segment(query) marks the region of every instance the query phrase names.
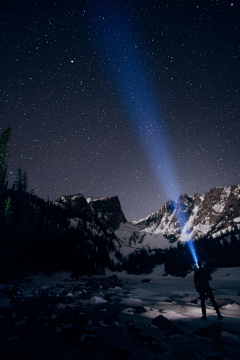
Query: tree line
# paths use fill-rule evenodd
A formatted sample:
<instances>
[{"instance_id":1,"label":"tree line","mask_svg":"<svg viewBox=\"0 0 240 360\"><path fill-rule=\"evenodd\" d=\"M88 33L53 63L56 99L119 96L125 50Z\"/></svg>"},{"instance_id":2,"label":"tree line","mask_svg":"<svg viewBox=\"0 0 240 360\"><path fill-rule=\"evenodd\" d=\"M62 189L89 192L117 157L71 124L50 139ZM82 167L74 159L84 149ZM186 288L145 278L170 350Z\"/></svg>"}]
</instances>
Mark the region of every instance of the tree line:
<instances>
[{"instance_id":1,"label":"tree line","mask_svg":"<svg viewBox=\"0 0 240 360\"><path fill-rule=\"evenodd\" d=\"M115 249L115 245L118 241L114 234L107 231L98 218L88 214L81 214L80 218L71 207L67 209L53 202L47 201L28 191L28 180L26 172L19 167L14 184L10 187L7 180L7 164L8 144L10 140L11 128L7 128L0 137L0 282L15 280L19 279L26 271L35 272L42 270L49 274L56 270L70 270L73 276L80 276L84 274L104 274L105 267L120 271L125 270L130 274L137 274L150 273L157 264L164 264L166 273L184 277L194 264L190 251L186 243L179 242L175 248L170 245L168 249L154 249L144 248L136 250L127 257L123 257L120 251ZM222 267L240 266L240 232L236 225L234 229L215 238L207 236L194 241L199 260L205 262L209 268ZM78 218L75 222L75 226L71 226L71 219ZM108 254L112 253L118 261L114 261L113 257Z\"/></svg>"},{"instance_id":2,"label":"tree line","mask_svg":"<svg viewBox=\"0 0 240 360\"><path fill-rule=\"evenodd\" d=\"M164 264L165 273L178 276L186 276L188 272L194 268L195 264L187 243L178 242L176 247L170 246L164 250L160 249L150 249L144 248L137 250L129 255L127 259L123 259L120 254L116 254L122 262L122 268L133 274L150 273L156 265ZM220 267L235 267L240 266L240 231L236 225L233 229L221 234L214 238L211 236L206 236L194 241L194 245L197 253L198 259L205 263L207 267L210 271Z\"/></svg>"},{"instance_id":3,"label":"tree line","mask_svg":"<svg viewBox=\"0 0 240 360\"><path fill-rule=\"evenodd\" d=\"M0 136L0 282L19 279L27 269L31 272L42 270L49 274L56 270L70 270L74 276L86 274L103 274L106 267L114 267L109 256L109 252L115 249L114 243L115 235L107 232L99 220L86 216L79 219L72 227L69 219L78 217L76 213L52 202L43 200L32 192L28 192L28 182L27 173L20 168L17 174L15 182L10 188L7 181L7 166L6 159L8 151L8 143L10 139L11 129L9 128ZM98 229L98 233L91 231L92 226Z\"/></svg>"}]
</instances>

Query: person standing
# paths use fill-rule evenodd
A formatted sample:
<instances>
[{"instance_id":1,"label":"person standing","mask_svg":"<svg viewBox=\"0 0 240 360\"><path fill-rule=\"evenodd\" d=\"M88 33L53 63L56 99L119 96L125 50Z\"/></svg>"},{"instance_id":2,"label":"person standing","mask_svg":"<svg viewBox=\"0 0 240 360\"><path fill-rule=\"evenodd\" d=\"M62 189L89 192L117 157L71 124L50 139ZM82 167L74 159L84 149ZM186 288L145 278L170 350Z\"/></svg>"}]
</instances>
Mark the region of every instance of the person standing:
<instances>
[{"instance_id":1,"label":"person standing","mask_svg":"<svg viewBox=\"0 0 240 360\"><path fill-rule=\"evenodd\" d=\"M203 314L202 319L204 320L208 319L206 317L205 295L206 293L210 299L217 314L219 320L221 320L223 317L220 312L218 305L214 298L212 291L212 290L209 284L209 280L213 280L210 274L207 270L207 269L203 268L202 263L200 260L198 263L199 268L195 271L194 276L194 282L196 290L200 295L201 302L202 316Z\"/></svg>"}]
</instances>

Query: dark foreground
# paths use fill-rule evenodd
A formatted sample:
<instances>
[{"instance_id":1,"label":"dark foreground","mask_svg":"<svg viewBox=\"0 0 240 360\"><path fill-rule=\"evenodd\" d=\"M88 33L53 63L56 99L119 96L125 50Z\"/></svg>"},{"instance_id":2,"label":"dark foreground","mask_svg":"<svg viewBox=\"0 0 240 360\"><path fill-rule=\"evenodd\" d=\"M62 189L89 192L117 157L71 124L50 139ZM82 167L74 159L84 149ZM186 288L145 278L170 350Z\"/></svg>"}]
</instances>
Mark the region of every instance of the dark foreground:
<instances>
[{"instance_id":1,"label":"dark foreground","mask_svg":"<svg viewBox=\"0 0 240 360\"><path fill-rule=\"evenodd\" d=\"M218 321L215 315L211 312L207 321L201 320L199 309L199 300L196 293L193 299L187 292L182 296L159 298L155 303L155 308L150 308L144 299L134 298L131 293L132 284L126 279L121 280L114 275L109 277L88 277L76 282L62 283L57 283L53 286L42 285L27 291L21 286L16 287L5 285L1 287L1 298L5 300L0 308L0 359L125 359L188 359L225 360L240 359L240 323L239 316L232 318L225 316L222 321ZM153 292L149 278L142 282L143 277L137 280L141 287L140 293L145 296ZM230 298L218 299L220 307L233 306L233 311L239 311L240 306ZM169 320L164 311L179 308L179 317ZM181 316L188 306L190 312L199 312L195 318Z\"/></svg>"}]
</instances>

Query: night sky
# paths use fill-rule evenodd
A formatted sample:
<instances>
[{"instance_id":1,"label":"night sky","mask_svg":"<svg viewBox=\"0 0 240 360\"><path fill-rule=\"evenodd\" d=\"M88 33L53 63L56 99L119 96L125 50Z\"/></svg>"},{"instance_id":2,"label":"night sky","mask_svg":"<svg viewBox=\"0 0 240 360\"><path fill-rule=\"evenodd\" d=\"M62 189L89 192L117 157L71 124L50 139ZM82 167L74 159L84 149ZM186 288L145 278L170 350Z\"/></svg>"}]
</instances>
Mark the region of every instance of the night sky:
<instances>
[{"instance_id":1,"label":"night sky","mask_svg":"<svg viewBox=\"0 0 240 360\"><path fill-rule=\"evenodd\" d=\"M176 200L180 194L204 193L214 187L235 185L240 183L239 121L240 115L240 2L232 0L178 1L169 0L83 1L42 1L6 1L0 5L1 38L0 51L0 134L9 126L13 129L9 146L8 169L10 184L15 179L19 166L28 173L28 190L43 198L54 200L59 196L81 193L85 196L108 197L118 195L127 220L141 219L159 209L170 199Z\"/></svg>"}]
</instances>

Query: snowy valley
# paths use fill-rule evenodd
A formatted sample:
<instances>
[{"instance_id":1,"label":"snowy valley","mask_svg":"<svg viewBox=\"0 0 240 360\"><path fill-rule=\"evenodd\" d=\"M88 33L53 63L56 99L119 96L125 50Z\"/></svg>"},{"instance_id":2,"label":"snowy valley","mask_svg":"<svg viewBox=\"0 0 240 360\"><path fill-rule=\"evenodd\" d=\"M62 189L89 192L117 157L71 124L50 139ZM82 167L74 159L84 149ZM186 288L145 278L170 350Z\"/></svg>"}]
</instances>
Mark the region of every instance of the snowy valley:
<instances>
[{"instance_id":1,"label":"snowy valley","mask_svg":"<svg viewBox=\"0 0 240 360\"><path fill-rule=\"evenodd\" d=\"M171 247L176 247L179 241L184 243L190 239L195 240L204 237L217 237L232 230L240 230L240 185L223 188L214 188L203 195L196 194L192 197L185 195L181 195L176 203L170 200L161 208L144 219L132 222L128 222L123 213L121 207L118 197L108 198L91 198L85 199L82 194L71 196L63 196L56 202L67 208L70 207L76 211L76 216L80 211L80 216L84 211L98 219L102 225L110 232L114 233L117 239L115 242L116 249L126 256L137 249L146 248L151 249L158 248L163 249ZM186 218L184 226L180 226L179 222L179 218Z\"/></svg>"}]
</instances>

